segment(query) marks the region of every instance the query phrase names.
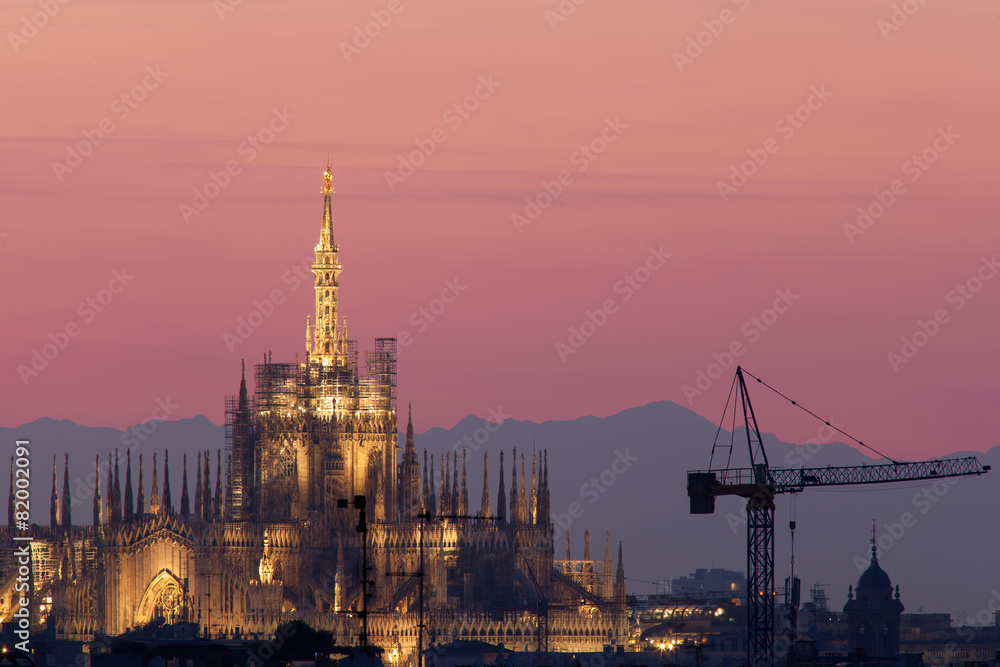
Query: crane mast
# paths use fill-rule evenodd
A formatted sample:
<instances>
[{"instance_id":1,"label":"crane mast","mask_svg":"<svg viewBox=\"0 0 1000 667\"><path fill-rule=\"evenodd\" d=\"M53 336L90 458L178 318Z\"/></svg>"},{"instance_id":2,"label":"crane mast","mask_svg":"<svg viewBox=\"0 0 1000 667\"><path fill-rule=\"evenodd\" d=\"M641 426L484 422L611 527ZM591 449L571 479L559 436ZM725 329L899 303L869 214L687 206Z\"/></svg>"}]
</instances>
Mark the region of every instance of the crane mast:
<instances>
[{"instance_id":1,"label":"crane mast","mask_svg":"<svg viewBox=\"0 0 1000 667\"><path fill-rule=\"evenodd\" d=\"M896 462L854 466L831 466L820 468L770 468L746 385L745 374L772 389L758 378L738 366L734 382L738 390L737 409L742 408L746 439L750 457L750 468L730 468L732 448L725 467L688 472L688 493L691 514L714 514L716 497L733 495L747 499L747 559L748 667L772 667L774 663L774 497L778 494L803 492L806 488L816 487L876 484L985 474L991 469L972 456L919 462Z\"/></svg>"}]
</instances>

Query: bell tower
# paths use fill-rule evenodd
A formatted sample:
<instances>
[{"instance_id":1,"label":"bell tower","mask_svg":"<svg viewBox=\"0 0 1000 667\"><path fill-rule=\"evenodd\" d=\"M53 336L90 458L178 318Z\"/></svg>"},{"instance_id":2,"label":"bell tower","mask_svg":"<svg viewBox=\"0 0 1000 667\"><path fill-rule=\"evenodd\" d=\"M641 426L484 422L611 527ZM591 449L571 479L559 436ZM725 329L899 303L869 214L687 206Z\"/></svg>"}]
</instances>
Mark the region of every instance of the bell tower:
<instances>
[{"instance_id":1,"label":"bell tower","mask_svg":"<svg viewBox=\"0 0 1000 667\"><path fill-rule=\"evenodd\" d=\"M307 319L307 350L325 366L335 365L340 353L345 331L339 326L338 304L339 274L342 268L338 258L339 246L335 243L332 222L332 172L328 161L324 176L324 185L321 192L324 196L324 204L323 217L319 242L315 247L315 261L311 267L315 277L315 324L311 327Z\"/></svg>"},{"instance_id":2,"label":"bell tower","mask_svg":"<svg viewBox=\"0 0 1000 667\"><path fill-rule=\"evenodd\" d=\"M848 628L848 651L853 652L863 651L867 658L891 658L899 652L901 616L904 607L900 600L899 587L895 586L895 596L889 576L878 563L876 532L873 524L870 566L861 575L855 588L849 588L848 600L843 610Z\"/></svg>"}]
</instances>

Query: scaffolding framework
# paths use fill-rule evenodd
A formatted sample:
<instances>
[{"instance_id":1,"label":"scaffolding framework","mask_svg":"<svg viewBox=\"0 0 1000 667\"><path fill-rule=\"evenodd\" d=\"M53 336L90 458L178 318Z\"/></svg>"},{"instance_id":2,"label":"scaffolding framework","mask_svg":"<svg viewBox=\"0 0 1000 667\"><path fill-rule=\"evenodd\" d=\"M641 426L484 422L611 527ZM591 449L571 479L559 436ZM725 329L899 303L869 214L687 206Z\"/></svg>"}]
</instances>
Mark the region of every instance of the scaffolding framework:
<instances>
[{"instance_id":1,"label":"scaffolding framework","mask_svg":"<svg viewBox=\"0 0 1000 667\"><path fill-rule=\"evenodd\" d=\"M375 350L365 352L366 370L365 384L369 398L373 404L382 409L389 411L395 411L397 398L396 387L397 365L397 342L395 338L375 338Z\"/></svg>"},{"instance_id":2,"label":"scaffolding framework","mask_svg":"<svg viewBox=\"0 0 1000 667\"><path fill-rule=\"evenodd\" d=\"M347 367L355 379L359 374L358 359L359 361L358 342L356 339L345 339L342 347L344 360Z\"/></svg>"},{"instance_id":3,"label":"scaffolding framework","mask_svg":"<svg viewBox=\"0 0 1000 667\"><path fill-rule=\"evenodd\" d=\"M255 409L259 412L268 412L272 411L283 412L293 410L297 407L300 375L299 365L295 363L274 363L268 362L255 365Z\"/></svg>"},{"instance_id":4,"label":"scaffolding framework","mask_svg":"<svg viewBox=\"0 0 1000 667\"><path fill-rule=\"evenodd\" d=\"M252 404L248 403L245 409L241 409L239 396L228 396L225 400L225 453L228 484L226 501L228 516L237 519L243 518L245 513L249 509L250 493L253 483L254 439Z\"/></svg>"},{"instance_id":5,"label":"scaffolding framework","mask_svg":"<svg viewBox=\"0 0 1000 667\"><path fill-rule=\"evenodd\" d=\"M394 423L385 413L395 413L397 397L397 344L395 338L376 338L374 349L365 353L365 374L358 373L358 342L351 339L344 339L334 363L325 365L310 357L303 363L274 363L266 355L264 361L255 365L253 394L242 405L238 396L227 396L225 403L225 462L228 478L226 504L228 515L236 519L249 517L258 510L257 504L264 501L262 484L273 477L273 463L288 444L287 437L278 437L294 426L306 412L346 421L335 428L353 430L358 428L358 414L364 424L378 429L391 428ZM328 466L322 461L324 473L342 471L344 462ZM390 459L386 465L395 465Z\"/></svg>"}]
</instances>

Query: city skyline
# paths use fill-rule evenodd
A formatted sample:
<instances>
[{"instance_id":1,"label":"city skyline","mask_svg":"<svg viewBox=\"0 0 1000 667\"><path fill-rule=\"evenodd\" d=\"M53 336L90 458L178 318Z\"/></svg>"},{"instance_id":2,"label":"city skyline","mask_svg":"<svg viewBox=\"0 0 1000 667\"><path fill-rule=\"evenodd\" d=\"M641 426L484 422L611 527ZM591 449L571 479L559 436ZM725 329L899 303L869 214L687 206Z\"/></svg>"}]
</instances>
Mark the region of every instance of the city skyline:
<instances>
[{"instance_id":1,"label":"city skyline","mask_svg":"<svg viewBox=\"0 0 1000 667\"><path fill-rule=\"evenodd\" d=\"M0 226L0 265L8 323L0 364L7 376L0 423L13 427L44 416L117 429L150 419L160 399L178 404L172 419L204 414L218 425L240 369L268 352L288 363L304 350L306 316L312 313L309 269L327 152L334 172L334 223L343 265L341 310L362 350L376 337L400 338L400 400L412 400L422 430L498 410L519 420L571 419L669 399L717 422L736 362L888 455L911 460L994 446L990 331L996 324L994 151L997 92L982 89L980 65L997 55L986 22L995 18L974 1L922 7L900 18L893 2L800 12L789 2L736 2L668 8L645 1L627 6L514 3L499 8L398 2L375 6L226 4L62 5L32 32L36 3L12 3L0 11L14 38L0 69L22 91L5 110L4 197L9 215ZM816 425L756 395L763 429L794 443L815 437ZM51 358L31 363L48 344L59 348Z\"/></svg>"}]
</instances>

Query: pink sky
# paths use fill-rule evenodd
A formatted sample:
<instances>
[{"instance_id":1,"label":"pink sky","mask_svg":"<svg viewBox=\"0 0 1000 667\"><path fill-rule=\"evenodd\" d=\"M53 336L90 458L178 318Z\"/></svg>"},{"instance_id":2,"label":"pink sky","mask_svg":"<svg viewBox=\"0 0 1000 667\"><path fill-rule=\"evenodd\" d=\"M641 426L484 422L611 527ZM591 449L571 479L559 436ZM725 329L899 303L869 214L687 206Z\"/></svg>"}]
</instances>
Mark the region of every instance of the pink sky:
<instances>
[{"instance_id":1,"label":"pink sky","mask_svg":"<svg viewBox=\"0 0 1000 667\"><path fill-rule=\"evenodd\" d=\"M335 233L341 249L341 311L363 350L377 337L410 333L413 343L399 354L399 397L414 402L417 431L499 408L517 419L541 420L605 414L656 400L672 399L715 421L721 413L733 369L690 403L682 390L736 341L745 344L739 363L893 457L918 458L997 445L996 370L1000 279L989 281L959 309L947 296L1000 250L997 217L999 13L987 0L927 2L885 40L878 24L893 15L893 1L852 0L821 6L786 0L687 2L589 0L553 28L545 11L559 11L557 0L492 3L400 0L389 24L348 62L340 46L391 2L243 2L220 19L212 2L85 2L73 0L26 40L12 39L39 10L38 2L6 2L0 9L6 44L0 48L3 216L0 220L0 305L3 315L1 424L13 426L45 416L118 428L150 418L159 397L179 404L174 418L204 414L221 423L224 395L237 391L241 357L291 360L304 349L304 326L313 295L282 276L310 255L319 233L321 172L329 149L335 175ZM760 426L794 442L815 436L817 426L760 394ZM232 159L241 171L189 225L178 208ZM852 244L843 227L897 178L906 191ZM222 337L275 289L287 300L231 353ZM420 168L390 192L384 175L438 127L446 138ZM532 224L517 231L511 217L565 169L574 180ZM563 363L555 346L608 298L615 307L604 325ZM779 148L725 203L716 185L771 137ZM80 332L26 385L17 369L71 322ZM941 308L947 320L911 360L894 370L887 357ZM106 118L115 127L72 172L57 175L52 165ZM651 246L673 254L627 302L614 285L646 262ZM455 278L468 288L423 332L409 320ZM90 322L78 308L123 268L136 277ZM238 147L270 122L277 107L295 116L251 162ZM800 297L754 342L743 327L771 306L779 288ZM627 126L581 174L578 148L599 136L609 118ZM915 183L905 165L949 128L956 137ZM674 57L725 11L730 22L680 72ZM500 83L457 128L445 112L477 90L481 76ZM832 93L790 137L775 125L823 88ZM144 82L149 89L125 118L118 98ZM157 84L146 68L166 73Z\"/></svg>"}]
</instances>

